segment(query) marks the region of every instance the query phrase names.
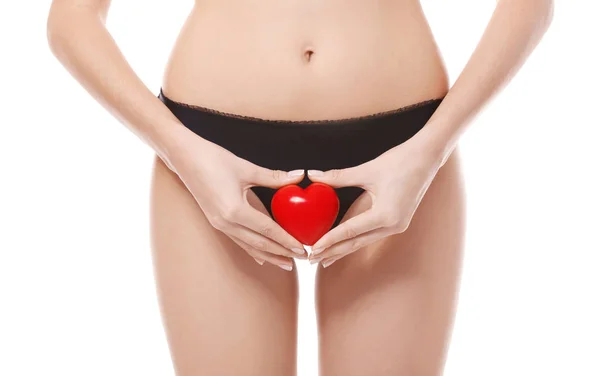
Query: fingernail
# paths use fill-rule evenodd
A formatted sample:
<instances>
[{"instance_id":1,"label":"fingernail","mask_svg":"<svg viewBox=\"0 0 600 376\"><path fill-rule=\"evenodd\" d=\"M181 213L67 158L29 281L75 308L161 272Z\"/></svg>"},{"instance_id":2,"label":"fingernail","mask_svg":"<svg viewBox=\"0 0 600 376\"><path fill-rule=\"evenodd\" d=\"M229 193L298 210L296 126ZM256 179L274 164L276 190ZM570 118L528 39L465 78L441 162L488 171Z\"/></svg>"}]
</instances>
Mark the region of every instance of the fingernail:
<instances>
[{"instance_id":1,"label":"fingernail","mask_svg":"<svg viewBox=\"0 0 600 376\"><path fill-rule=\"evenodd\" d=\"M310 265L311 264L314 264L319 262L322 260L319 258L315 259L313 259L309 260Z\"/></svg>"},{"instance_id":2,"label":"fingernail","mask_svg":"<svg viewBox=\"0 0 600 376\"><path fill-rule=\"evenodd\" d=\"M295 177L300 176L304 174L304 170L303 169L299 169L297 170L289 171L288 173L288 177Z\"/></svg>"},{"instance_id":3,"label":"fingernail","mask_svg":"<svg viewBox=\"0 0 600 376\"><path fill-rule=\"evenodd\" d=\"M292 265L283 264L279 264L278 266L283 269L287 271L292 271L293 268Z\"/></svg>"},{"instance_id":4,"label":"fingernail","mask_svg":"<svg viewBox=\"0 0 600 376\"><path fill-rule=\"evenodd\" d=\"M312 254L315 255L321 253L323 250L323 248L315 248L317 249L312 249Z\"/></svg>"},{"instance_id":5,"label":"fingernail","mask_svg":"<svg viewBox=\"0 0 600 376\"><path fill-rule=\"evenodd\" d=\"M332 264L337 260L335 259L330 259L326 261L325 260L322 264L324 269L325 268L326 268Z\"/></svg>"},{"instance_id":6,"label":"fingernail","mask_svg":"<svg viewBox=\"0 0 600 376\"><path fill-rule=\"evenodd\" d=\"M319 170L308 170L308 175L311 176L321 176L325 173L323 171Z\"/></svg>"},{"instance_id":7,"label":"fingernail","mask_svg":"<svg viewBox=\"0 0 600 376\"><path fill-rule=\"evenodd\" d=\"M303 255L305 254L303 253L305 253L303 249L297 248L291 248L292 251L298 254Z\"/></svg>"},{"instance_id":8,"label":"fingernail","mask_svg":"<svg viewBox=\"0 0 600 376\"><path fill-rule=\"evenodd\" d=\"M257 258L254 258L254 259L258 264L262 266L264 263L264 261Z\"/></svg>"}]
</instances>

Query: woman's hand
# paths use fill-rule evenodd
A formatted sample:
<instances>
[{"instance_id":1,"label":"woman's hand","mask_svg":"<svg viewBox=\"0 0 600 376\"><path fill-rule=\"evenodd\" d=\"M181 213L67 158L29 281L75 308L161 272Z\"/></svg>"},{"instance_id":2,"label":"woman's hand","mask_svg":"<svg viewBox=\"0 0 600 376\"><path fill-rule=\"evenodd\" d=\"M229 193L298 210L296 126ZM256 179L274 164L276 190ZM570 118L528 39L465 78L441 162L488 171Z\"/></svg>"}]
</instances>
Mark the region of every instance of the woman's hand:
<instances>
[{"instance_id":1,"label":"woman's hand","mask_svg":"<svg viewBox=\"0 0 600 376\"><path fill-rule=\"evenodd\" d=\"M261 265L266 261L289 271L294 267L291 257L308 258L302 244L283 229L269 216L252 207L247 200L247 194L254 194L249 189L253 186L263 186L273 188L278 188L285 185L299 183L303 178L305 170L297 170L289 172L263 168L239 157L219 146L190 133L190 137L185 137L185 144L167 164L179 176L198 203L212 226L226 234Z\"/></svg>"},{"instance_id":2,"label":"woman's hand","mask_svg":"<svg viewBox=\"0 0 600 376\"><path fill-rule=\"evenodd\" d=\"M310 259L312 263L320 261L325 268L343 257L381 239L390 235L405 232L422 198L443 162L440 153L435 152L439 148L433 148L414 137L404 143L389 150L375 159L354 167L340 170L319 171L309 170L308 174L311 181L324 183L334 187L354 186L363 188L371 197L372 204L371 208L347 220L328 232L313 245Z\"/></svg>"}]
</instances>

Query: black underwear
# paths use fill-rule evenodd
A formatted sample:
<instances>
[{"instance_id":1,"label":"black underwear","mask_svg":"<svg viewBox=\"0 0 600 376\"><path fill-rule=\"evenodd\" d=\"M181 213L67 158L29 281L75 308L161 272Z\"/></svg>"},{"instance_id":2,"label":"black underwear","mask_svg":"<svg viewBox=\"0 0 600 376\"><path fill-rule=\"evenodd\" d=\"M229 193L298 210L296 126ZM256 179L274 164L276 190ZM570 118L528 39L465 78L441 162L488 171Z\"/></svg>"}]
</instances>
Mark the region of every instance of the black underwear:
<instances>
[{"instance_id":1,"label":"black underwear","mask_svg":"<svg viewBox=\"0 0 600 376\"><path fill-rule=\"evenodd\" d=\"M416 134L426 123L441 102L443 98L427 100L392 110L356 117L332 120L271 120L224 112L204 107L177 102L165 97L161 89L158 97L186 127L201 137L221 146L239 157L266 168L288 171L298 169L313 169L325 171L331 169L341 169L355 166L373 159L390 149L406 141ZM335 189L340 201L340 210L333 227L337 226L353 202L363 193L364 189L357 187L343 187ZM271 188L258 186L251 188L265 206L272 217L270 202L276 190ZM298 185L305 189L311 182L306 173L304 178Z\"/></svg>"}]
</instances>

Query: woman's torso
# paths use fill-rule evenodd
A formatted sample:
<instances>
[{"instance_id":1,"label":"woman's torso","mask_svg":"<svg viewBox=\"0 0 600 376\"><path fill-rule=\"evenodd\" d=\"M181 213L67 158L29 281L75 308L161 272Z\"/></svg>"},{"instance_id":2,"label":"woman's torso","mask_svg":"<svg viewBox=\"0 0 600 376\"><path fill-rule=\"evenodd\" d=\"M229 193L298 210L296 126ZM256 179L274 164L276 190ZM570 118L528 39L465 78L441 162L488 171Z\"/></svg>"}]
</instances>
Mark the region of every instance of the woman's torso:
<instances>
[{"instance_id":1,"label":"woman's torso","mask_svg":"<svg viewBox=\"0 0 600 376\"><path fill-rule=\"evenodd\" d=\"M163 84L164 93L173 100L261 118L301 120L312 119L331 119L362 115L396 108L423 100L442 97L448 90L447 73L418 0L324 0L265 0L253 2L238 0L197 0L176 42L166 69Z\"/></svg>"}]
</instances>

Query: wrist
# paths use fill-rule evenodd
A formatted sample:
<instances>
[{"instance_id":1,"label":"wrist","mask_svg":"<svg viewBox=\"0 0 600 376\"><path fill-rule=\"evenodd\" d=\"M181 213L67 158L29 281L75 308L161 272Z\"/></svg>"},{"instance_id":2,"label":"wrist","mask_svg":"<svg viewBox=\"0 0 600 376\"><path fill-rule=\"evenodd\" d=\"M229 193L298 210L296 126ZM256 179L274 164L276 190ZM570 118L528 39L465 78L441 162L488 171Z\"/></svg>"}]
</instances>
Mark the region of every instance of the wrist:
<instances>
[{"instance_id":1,"label":"wrist","mask_svg":"<svg viewBox=\"0 0 600 376\"><path fill-rule=\"evenodd\" d=\"M166 124L161 128L161 132L154 137L152 141L153 148L158 156L169 168L175 172L175 168L181 165L181 163L189 158L189 150L194 147L193 143L197 149L197 141L204 140L196 136L188 129L179 122L175 121Z\"/></svg>"},{"instance_id":2,"label":"wrist","mask_svg":"<svg viewBox=\"0 0 600 376\"><path fill-rule=\"evenodd\" d=\"M435 164L436 164L438 168L443 166L452 152L455 146L455 139L453 136L443 124L438 124L433 122L429 122L411 139L417 144L420 151L424 155Z\"/></svg>"}]
</instances>

